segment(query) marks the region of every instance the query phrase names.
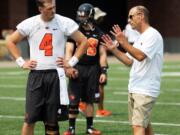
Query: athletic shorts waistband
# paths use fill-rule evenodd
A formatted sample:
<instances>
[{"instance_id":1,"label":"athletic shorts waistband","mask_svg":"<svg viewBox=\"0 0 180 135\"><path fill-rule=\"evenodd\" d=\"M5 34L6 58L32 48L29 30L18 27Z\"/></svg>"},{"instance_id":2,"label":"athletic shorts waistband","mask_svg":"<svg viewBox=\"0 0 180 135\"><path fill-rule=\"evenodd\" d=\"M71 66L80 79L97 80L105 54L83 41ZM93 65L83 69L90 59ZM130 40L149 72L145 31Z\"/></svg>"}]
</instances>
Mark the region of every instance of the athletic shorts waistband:
<instances>
[{"instance_id":1,"label":"athletic shorts waistband","mask_svg":"<svg viewBox=\"0 0 180 135\"><path fill-rule=\"evenodd\" d=\"M44 73L57 72L57 70L55 69L47 69L45 70L31 70L32 73Z\"/></svg>"}]
</instances>

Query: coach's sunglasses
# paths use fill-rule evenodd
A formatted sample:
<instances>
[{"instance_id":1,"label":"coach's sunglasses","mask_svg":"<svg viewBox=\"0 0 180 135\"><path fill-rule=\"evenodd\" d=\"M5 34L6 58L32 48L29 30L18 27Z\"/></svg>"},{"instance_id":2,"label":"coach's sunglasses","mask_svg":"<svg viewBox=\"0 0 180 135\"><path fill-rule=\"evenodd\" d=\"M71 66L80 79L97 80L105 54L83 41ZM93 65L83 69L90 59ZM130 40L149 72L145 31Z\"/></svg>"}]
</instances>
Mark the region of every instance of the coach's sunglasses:
<instances>
[{"instance_id":1,"label":"coach's sunglasses","mask_svg":"<svg viewBox=\"0 0 180 135\"><path fill-rule=\"evenodd\" d=\"M134 16L141 14L142 13L137 13L133 15L129 15L128 18L132 20Z\"/></svg>"}]
</instances>

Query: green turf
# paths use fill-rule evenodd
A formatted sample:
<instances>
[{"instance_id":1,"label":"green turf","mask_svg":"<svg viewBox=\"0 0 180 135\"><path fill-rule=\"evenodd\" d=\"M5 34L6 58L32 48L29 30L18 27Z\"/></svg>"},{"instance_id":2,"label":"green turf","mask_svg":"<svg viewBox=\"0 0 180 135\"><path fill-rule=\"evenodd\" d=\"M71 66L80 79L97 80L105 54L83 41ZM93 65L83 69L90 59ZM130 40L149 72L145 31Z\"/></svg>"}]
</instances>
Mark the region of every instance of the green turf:
<instances>
[{"instance_id":1,"label":"green turf","mask_svg":"<svg viewBox=\"0 0 180 135\"><path fill-rule=\"evenodd\" d=\"M128 125L127 102L127 87L129 75L129 68L121 64L111 64L108 73L108 84L106 88L105 95L105 108L110 110L113 112L112 116L105 118L95 118L95 127L101 130L104 135L128 135L132 134L130 126ZM0 135L20 135L21 127L23 122L24 106L24 102L26 84L28 71L25 71L18 68L0 68ZM172 135L180 135L180 76L163 76L162 79L161 90L161 94L158 99L157 103L153 110L152 119L153 127L155 134ZM164 73L175 72L180 72L180 62L165 62L163 70ZM77 135L84 135L86 124L84 117L81 115L79 115L77 125ZM37 122L35 130L35 135L44 135L44 130L41 122ZM66 130L68 126L68 122L60 122L60 130L61 134Z\"/></svg>"}]
</instances>

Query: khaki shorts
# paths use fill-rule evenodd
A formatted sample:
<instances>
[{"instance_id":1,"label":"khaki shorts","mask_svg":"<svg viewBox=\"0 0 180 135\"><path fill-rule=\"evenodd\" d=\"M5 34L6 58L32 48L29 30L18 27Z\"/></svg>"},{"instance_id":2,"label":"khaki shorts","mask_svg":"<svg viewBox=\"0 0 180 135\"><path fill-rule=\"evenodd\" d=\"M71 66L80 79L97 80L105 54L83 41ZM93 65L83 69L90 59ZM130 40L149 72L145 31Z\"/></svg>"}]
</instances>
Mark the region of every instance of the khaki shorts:
<instances>
[{"instance_id":1,"label":"khaki shorts","mask_svg":"<svg viewBox=\"0 0 180 135\"><path fill-rule=\"evenodd\" d=\"M129 117L129 121L131 125L141 126L147 128L147 127L150 122L150 117L152 110L153 106L155 103L157 98L141 94L131 93L129 93L128 96L128 103Z\"/></svg>"}]
</instances>

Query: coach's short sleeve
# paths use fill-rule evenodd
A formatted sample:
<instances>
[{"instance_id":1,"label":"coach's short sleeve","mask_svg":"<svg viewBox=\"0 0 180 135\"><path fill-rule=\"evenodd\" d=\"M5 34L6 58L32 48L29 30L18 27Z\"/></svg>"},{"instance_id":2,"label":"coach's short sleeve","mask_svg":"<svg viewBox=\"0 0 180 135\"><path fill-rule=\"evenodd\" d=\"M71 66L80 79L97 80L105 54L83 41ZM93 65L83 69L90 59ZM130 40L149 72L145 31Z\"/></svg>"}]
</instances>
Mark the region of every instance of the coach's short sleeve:
<instances>
[{"instance_id":1,"label":"coach's short sleeve","mask_svg":"<svg viewBox=\"0 0 180 135\"><path fill-rule=\"evenodd\" d=\"M159 43L159 36L155 30L150 28L150 29L141 36L141 40L142 39L140 43L139 49L143 52L145 53L148 58L152 59L154 55L155 55L158 50L160 44Z\"/></svg>"}]
</instances>

